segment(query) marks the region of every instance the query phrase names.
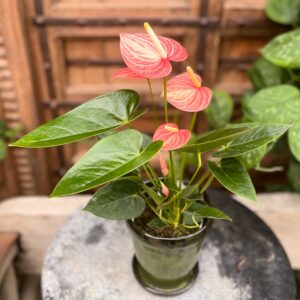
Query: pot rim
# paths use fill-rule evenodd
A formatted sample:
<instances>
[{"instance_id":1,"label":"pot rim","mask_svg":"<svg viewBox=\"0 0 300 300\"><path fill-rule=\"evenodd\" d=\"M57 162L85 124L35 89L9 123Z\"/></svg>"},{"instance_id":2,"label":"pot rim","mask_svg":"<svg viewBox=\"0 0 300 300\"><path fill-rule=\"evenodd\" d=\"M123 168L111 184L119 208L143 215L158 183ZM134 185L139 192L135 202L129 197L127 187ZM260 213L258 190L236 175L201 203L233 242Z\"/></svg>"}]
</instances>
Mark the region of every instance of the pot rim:
<instances>
[{"instance_id":1,"label":"pot rim","mask_svg":"<svg viewBox=\"0 0 300 300\"><path fill-rule=\"evenodd\" d=\"M133 226L134 220L135 219L131 219L126 221L130 229L136 233L137 235L141 236L141 235L150 239L164 241L177 241L189 239L193 238L200 234L208 228L210 227L213 221L212 219L206 218L205 217L203 224L203 226L198 230L188 235L185 235L177 237L162 237L149 234L149 233L137 230L138 229Z\"/></svg>"}]
</instances>

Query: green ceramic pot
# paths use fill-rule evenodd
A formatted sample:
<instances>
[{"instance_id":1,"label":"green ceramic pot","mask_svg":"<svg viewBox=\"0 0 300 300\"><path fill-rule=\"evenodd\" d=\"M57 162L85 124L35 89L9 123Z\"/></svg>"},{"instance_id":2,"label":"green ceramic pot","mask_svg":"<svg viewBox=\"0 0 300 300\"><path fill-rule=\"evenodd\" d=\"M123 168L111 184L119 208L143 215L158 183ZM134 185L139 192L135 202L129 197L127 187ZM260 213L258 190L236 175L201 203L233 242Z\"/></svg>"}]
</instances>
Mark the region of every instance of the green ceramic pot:
<instances>
[{"instance_id":1,"label":"green ceramic pot","mask_svg":"<svg viewBox=\"0 0 300 300\"><path fill-rule=\"evenodd\" d=\"M186 236L182 236L177 238L165 238L151 235L142 231L139 227L135 226L134 220L126 221L129 227L132 235L135 251L135 255L133 259L133 267L134 273L137 279L144 288L151 292L162 295L172 295L179 294L187 290L192 284L196 278L198 273L198 265L199 251L207 231L211 224L211 220L206 219L203 224L202 228L198 231Z\"/></svg>"}]
</instances>

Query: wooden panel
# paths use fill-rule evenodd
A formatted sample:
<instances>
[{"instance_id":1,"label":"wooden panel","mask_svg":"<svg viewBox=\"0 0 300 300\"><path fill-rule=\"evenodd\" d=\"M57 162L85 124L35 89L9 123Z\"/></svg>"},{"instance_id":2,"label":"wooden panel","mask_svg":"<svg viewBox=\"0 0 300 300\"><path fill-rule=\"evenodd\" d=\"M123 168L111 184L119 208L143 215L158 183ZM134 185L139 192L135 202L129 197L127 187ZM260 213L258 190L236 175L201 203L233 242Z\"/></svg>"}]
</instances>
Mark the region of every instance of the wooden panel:
<instances>
[{"instance_id":1,"label":"wooden panel","mask_svg":"<svg viewBox=\"0 0 300 300\"><path fill-rule=\"evenodd\" d=\"M239 1L235 0L224 0L223 4L221 25L220 32L221 37L218 67L218 72L215 83L217 87L225 90L235 95L241 95L252 87L248 76L248 71L252 62L260 57L259 49L263 47L272 37L286 29L285 27L277 25L269 20L265 17L264 8L267 2L264 0L254 0L256 1L243 0Z\"/></svg>"},{"instance_id":2,"label":"wooden panel","mask_svg":"<svg viewBox=\"0 0 300 300\"><path fill-rule=\"evenodd\" d=\"M20 127L29 130L34 128L38 123L38 117L36 109L31 78L30 67L27 52L27 47L23 32L22 16L20 10L20 1L5 1L0 3L0 36L3 58L0 72L0 80L1 84L0 91L0 96L3 114L8 128ZM13 148L9 150L9 158L4 162L5 168L5 172L10 173L6 177L7 180L6 185L10 186L11 195L18 193L28 194L48 192L47 171L44 155L42 151L36 151L34 158L31 154L30 150ZM12 156L14 163L10 164Z\"/></svg>"},{"instance_id":3,"label":"wooden panel","mask_svg":"<svg viewBox=\"0 0 300 300\"><path fill-rule=\"evenodd\" d=\"M137 16L155 16L153 17L162 16L170 16L175 17L188 16L192 15L196 16L198 12L199 2L198 0L166 0L162 1L158 0L145 0L141 1L137 0L89 0L85 1L77 0L43 0L45 13L46 15L58 17L114 17Z\"/></svg>"}]
</instances>

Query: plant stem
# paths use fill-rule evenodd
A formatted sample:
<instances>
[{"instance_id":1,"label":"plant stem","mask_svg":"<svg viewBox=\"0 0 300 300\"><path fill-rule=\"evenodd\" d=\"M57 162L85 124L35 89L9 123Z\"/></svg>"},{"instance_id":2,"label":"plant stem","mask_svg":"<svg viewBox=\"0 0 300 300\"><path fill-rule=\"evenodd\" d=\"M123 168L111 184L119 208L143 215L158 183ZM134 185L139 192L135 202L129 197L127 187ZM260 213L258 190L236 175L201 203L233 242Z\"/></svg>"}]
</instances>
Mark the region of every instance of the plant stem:
<instances>
[{"instance_id":1,"label":"plant stem","mask_svg":"<svg viewBox=\"0 0 300 300\"><path fill-rule=\"evenodd\" d=\"M186 153L183 153L181 162L180 167L180 187L182 184L184 173L184 171L186 163L187 157ZM196 123L197 117L197 112L194 112L189 126L189 130L191 133L194 129Z\"/></svg>"},{"instance_id":2,"label":"plant stem","mask_svg":"<svg viewBox=\"0 0 300 300\"><path fill-rule=\"evenodd\" d=\"M202 188L200 192L201 194L204 193L204 192L209 186L212 182L214 178L214 176L215 175L211 174L204 186Z\"/></svg>"},{"instance_id":3,"label":"plant stem","mask_svg":"<svg viewBox=\"0 0 300 300\"><path fill-rule=\"evenodd\" d=\"M197 112L194 112L189 126L189 130L191 133L194 129L196 123L197 117Z\"/></svg>"},{"instance_id":4,"label":"plant stem","mask_svg":"<svg viewBox=\"0 0 300 300\"><path fill-rule=\"evenodd\" d=\"M178 193L176 194L170 198L167 202L162 203L161 205L157 207L158 210L162 209L162 208L167 206L172 203L177 199L178 195Z\"/></svg>"},{"instance_id":5,"label":"plant stem","mask_svg":"<svg viewBox=\"0 0 300 300\"><path fill-rule=\"evenodd\" d=\"M154 96L152 87L150 79L147 78L148 87L149 89L149 93L151 101L152 108L154 115L154 117L153 118L155 127L159 126L158 125L158 115L157 108L156 104L154 100Z\"/></svg>"},{"instance_id":6,"label":"plant stem","mask_svg":"<svg viewBox=\"0 0 300 300\"><path fill-rule=\"evenodd\" d=\"M153 177L157 180L158 180L158 177L155 171L149 162L148 161L147 165Z\"/></svg>"},{"instance_id":7,"label":"plant stem","mask_svg":"<svg viewBox=\"0 0 300 300\"><path fill-rule=\"evenodd\" d=\"M159 186L159 189L157 190L160 190L160 182L158 177L155 171L151 165L150 163L146 163L148 164L146 165L150 171L150 172L154 179L156 183L156 187Z\"/></svg>"},{"instance_id":8,"label":"plant stem","mask_svg":"<svg viewBox=\"0 0 300 300\"><path fill-rule=\"evenodd\" d=\"M201 154L198 150L197 155L198 164L197 168L194 173L187 186L186 187L186 188L190 186L198 174L199 170L200 171L202 164L201 158Z\"/></svg>"},{"instance_id":9,"label":"plant stem","mask_svg":"<svg viewBox=\"0 0 300 300\"><path fill-rule=\"evenodd\" d=\"M197 188L199 186L209 177L210 171L206 171L199 179L192 190L191 190L190 194L192 194Z\"/></svg>"},{"instance_id":10,"label":"plant stem","mask_svg":"<svg viewBox=\"0 0 300 300\"><path fill-rule=\"evenodd\" d=\"M150 174L146 166L144 164L143 166L144 170L146 173L150 181L154 187L157 187L155 188L159 191L160 189L157 185L155 180L156 179L152 177L151 172Z\"/></svg>"},{"instance_id":11,"label":"plant stem","mask_svg":"<svg viewBox=\"0 0 300 300\"><path fill-rule=\"evenodd\" d=\"M167 93L167 77L165 77L163 78L164 84L164 107L165 119L165 123L168 123L168 110ZM169 161L170 173L171 181L173 181L176 185L176 180L174 170L173 156L171 151L169 151Z\"/></svg>"},{"instance_id":12,"label":"plant stem","mask_svg":"<svg viewBox=\"0 0 300 300\"><path fill-rule=\"evenodd\" d=\"M176 183L176 179L175 172L174 168L173 155L172 151L169 151L169 156L170 168L171 180L172 180L175 185Z\"/></svg>"},{"instance_id":13,"label":"plant stem","mask_svg":"<svg viewBox=\"0 0 300 300\"><path fill-rule=\"evenodd\" d=\"M167 94L167 77L165 77L163 78L164 86L164 109L165 119L165 123L168 123L168 109Z\"/></svg>"}]
</instances>

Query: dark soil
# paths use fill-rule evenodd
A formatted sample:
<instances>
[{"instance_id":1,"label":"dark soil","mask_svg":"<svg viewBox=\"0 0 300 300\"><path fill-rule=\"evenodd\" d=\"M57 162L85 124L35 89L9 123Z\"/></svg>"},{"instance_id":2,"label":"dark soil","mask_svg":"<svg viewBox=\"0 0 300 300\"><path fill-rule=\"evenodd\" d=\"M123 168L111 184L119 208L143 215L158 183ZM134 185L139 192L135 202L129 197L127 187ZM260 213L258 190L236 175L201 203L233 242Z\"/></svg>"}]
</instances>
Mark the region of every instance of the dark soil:
<instances>
[{"instance_id":1,"label":"dark soil","mask_svg":"<svg viewBox=\"0 0 300 300\"><path fill-rule=\"evenodd\" d=\"M169 226L167 225L161 228L154 228L149 226L148 224L152 219L156 218L156 216L152 211L151 209L147 207L143 213L143 214L136 218L134 220L132 223L133 227L138 231L147 233L153 236L161 237L166 238L173 238L177 237L186 236L196 232L200 229L197 228L193 229L188 229L181 226L176 227Z\"/></svg>"}]
</instances>

